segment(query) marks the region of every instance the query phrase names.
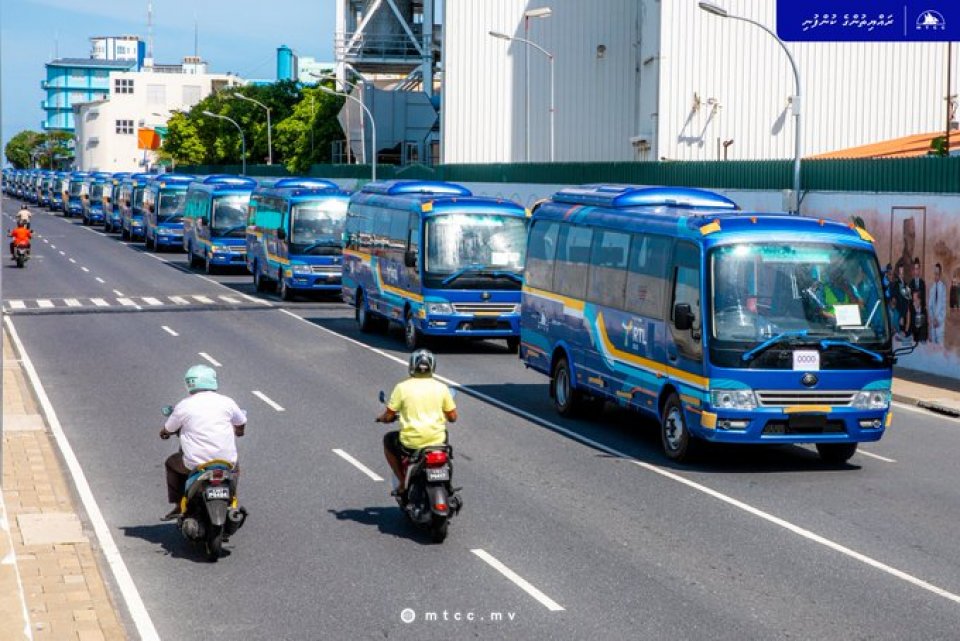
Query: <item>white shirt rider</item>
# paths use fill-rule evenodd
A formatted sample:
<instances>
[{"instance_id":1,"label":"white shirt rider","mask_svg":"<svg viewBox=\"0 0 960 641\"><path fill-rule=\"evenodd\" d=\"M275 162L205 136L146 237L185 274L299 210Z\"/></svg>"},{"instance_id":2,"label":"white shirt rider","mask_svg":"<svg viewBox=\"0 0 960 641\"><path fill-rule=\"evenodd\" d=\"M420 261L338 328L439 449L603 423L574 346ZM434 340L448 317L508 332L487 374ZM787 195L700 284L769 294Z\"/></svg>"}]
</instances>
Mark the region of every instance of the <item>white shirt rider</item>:
<instances>
[{"instance_id":1,"label":"white shirt rider","mask_svg":"<svg viewBox=\"0 0 960 641\"><path fill-rule=\"evenodd\" d=\"M237 461L237 450L234 427L245 426L247 419L245 412L230 398L213 391L199 391L180 401L166 421L164 429L171 433L179 431L180 443L184 465L192 471L204 463L216 459L225 460L235 465Z\"/></svg>"}]
</instances>

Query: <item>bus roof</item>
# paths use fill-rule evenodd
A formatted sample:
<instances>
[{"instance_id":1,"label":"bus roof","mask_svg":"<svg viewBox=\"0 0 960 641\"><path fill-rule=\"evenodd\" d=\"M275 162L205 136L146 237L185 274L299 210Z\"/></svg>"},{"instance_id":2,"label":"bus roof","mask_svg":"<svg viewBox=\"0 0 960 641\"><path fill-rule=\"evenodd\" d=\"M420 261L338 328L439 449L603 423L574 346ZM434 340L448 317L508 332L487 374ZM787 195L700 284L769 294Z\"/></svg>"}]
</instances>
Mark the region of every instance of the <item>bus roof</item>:
<instances>
[{"instance_id":1,"label":"bus roof","mask_svg":"<svg viewBox=\"0 0 960 641\"><path fill-rule=\"evenodd\" d=\"M665 207L690 209L707 208L717 210L735 210L739 208L735 202L717 193L701 189L670 187L642 187L627 185L592 184L574 188L564 189L554 195L553 201L588 206L606 207L619 209L633 207Z\"/></svg>"},{"instance_id":2,"label":"bus roof","mask_svg":"<svg viewBox=\"0 0 960 641\"><path fill-rule=\"evenodd\" d=\"M427 196L436 195L471 197L473 192L462 186L454 183L438 181L410 180L391 180L365 184L361 191L366 193L395 196L406 195L422 195Z\"/></svg>"},{"instance_id":3,"label":"bus roof","mask_svg":"<svg viewBox=\"0 0 960 641\"><path fill-rule=\"evenodd\" d=\"M202 177L198 183L209 185L227 185L241 188L248 187L256 187L257 181L249 177L226 174L215 174Z\"/></svg>"},{"instance_id":4,"label":"bus roof","mask_svg":"<svg viewBox=\"0 0 960 641\"><path fill-rule=\"evenodd\" d=\"M334 197L343 198L349 198L351 194L334 185L333 187L306 188L296 187L292 187L260 186L254 191L254 195L269 196L292 200L303 200Z\"/></svg>"},{"instance_id":5,"label":"bus roof","mask_svg":"<svg viewBox=\"0 0 960 641\"><path fill-rule=\"evenodd\" d=\"M332 181L326 179L306 177L285 177L274 182L268 186L276 189L289 188L329 189L339 189L338 185Z\"/></svg>"}]
</instances>

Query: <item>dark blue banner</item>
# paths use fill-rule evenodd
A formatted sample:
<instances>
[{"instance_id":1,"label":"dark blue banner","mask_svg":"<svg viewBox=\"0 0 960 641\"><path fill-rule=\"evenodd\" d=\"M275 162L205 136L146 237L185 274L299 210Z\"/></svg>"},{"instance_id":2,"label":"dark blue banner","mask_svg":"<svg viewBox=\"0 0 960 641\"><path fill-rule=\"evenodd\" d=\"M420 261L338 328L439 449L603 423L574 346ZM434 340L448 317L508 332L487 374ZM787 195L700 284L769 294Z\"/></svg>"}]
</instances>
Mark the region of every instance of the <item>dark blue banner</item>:
<instances>
[{"instance_id":1,"label":"dark blue banner","mask_svg":"<svg viewBox=\"0 0 960 641\"><path fill-rule=\"evenodd\" d=\"M808 41L831 42L861 41L894 42L931 42L960 41L960 0L821 0L817 1L777 0L776 32L783 41Z\"/></svg>"}]
</instances>

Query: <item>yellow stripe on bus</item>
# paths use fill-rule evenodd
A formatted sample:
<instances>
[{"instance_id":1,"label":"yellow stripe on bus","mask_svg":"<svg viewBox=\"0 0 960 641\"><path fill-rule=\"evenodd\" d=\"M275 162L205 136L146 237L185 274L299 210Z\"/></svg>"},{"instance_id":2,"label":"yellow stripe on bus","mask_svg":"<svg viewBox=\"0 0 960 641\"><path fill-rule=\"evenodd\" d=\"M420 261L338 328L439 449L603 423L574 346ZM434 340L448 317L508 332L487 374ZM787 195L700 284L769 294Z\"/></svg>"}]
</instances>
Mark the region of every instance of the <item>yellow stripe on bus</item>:
<instances>
[{"instance_id":1,"label":"yellow stripe on bus","mask_svg":"<svg viewBox=\"0 0 960 641\"><path fill-rule=\"evenodd\" d=\"M545 298L561 303L567 307L580 311L583 311L586 302L543 290L538 289L524 285L523 290L526 293Z\"/></svg>"},{"instance_id":2,"label":"yellow stripe on bus","mask_svg":"<svg viewBox=\"0 0 960 641\"><path fill-rule=\"evenodd\" d=\"M832 406L826 405L797 405L793 406L787 406L782 409L783 413L788 414L813 413L829 413L833 410Z\"/></svg>"}]
</instances>

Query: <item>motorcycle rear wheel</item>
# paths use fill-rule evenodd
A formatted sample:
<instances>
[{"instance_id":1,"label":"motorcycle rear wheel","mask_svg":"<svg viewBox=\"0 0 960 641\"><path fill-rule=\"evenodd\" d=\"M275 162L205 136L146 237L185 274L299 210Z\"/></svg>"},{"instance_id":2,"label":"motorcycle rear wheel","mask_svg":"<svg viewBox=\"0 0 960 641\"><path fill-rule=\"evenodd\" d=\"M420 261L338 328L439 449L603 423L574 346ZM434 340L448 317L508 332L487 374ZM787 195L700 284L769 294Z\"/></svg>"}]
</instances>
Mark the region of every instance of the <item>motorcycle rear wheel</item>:
<instances>
[{"instance_id":1,"label":"motorcycle rear wheel","mask_svg":"<svg viewBox=\"0 0 960 641\"><path fill-rule=\"evenodd\" d=\"M223 533L222 528L213 528L211 525L211 531L206 537L204 545L205 556L209 562L217 562L222 554Z\"/></svg>"},{"instance_id":2,"label":"motorcycle rear wheel","mask_svg":"<svg viewBox=\"0 0 960 641\"><path fill-rule=\"evenodd\" d=\"M433 543L442 543L447 536L448 532L449 521L448 517L433 515L430 525L430 536Z\"/></svg>"}]
</instances>

